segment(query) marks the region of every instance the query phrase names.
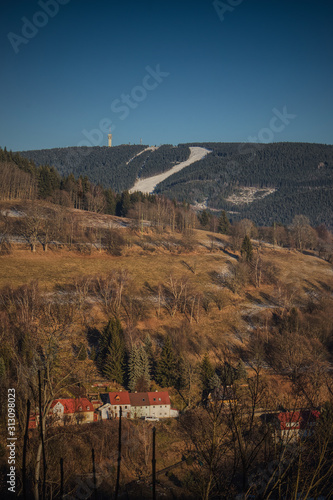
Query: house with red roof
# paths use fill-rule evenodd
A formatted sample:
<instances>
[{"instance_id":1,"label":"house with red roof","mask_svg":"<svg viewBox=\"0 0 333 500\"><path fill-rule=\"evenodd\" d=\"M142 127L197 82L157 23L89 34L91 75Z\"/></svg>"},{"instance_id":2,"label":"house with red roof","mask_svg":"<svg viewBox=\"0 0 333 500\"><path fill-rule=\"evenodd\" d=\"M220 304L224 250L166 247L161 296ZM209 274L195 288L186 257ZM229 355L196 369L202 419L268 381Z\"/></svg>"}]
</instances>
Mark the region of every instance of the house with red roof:
<instances>
[{"instance_id":1,"label":"house with red roof","mask_svg":"<svg viewBox=\"0 0 333 500\"><path fill-rule=\"evenodd\" d=\"M131 404L131 418L153 417L162 418L166 418L170 417L170 413L171 405L169 395L167 391L154 392L139 392L129 393L129 396Z\"/></svg>"},{"instance_id":2,"label":"house with red roof","mask_svg":"<svg viewBox=\"0 0 333 500\"><path fill-rule=\"evenodd\" d=\"M317 410L297 410L291 411L280 412L277 416L276 422L277 434L280 439L286 442L293 442L299 439L304 438L312 434L317 423L320 417L320 412Z\"/></svg>"},{"instance_id":3,"label":"house with red roof","mask_svg":"<svg viewBox=\"0 0 333 500\"><path fill-rule=\"evenodd\" d=\"M150 406L148 394L147 392L134 392L129 394L131 405L131 418L141 418L150 416Z\"/></svg>"},{"instance_id":4,"label":"house with red roof","mask_svg":"<svg viewBox=\"0 0 333 500\"><path fill-rule=\"evenodd\" d=\"M95 410L93 405L87 398L81 397L83 398L77 398L55 399L52 403L48 419L48 425L56 425L77 424L94 422L96 419L94 414Z\"/></svg>"},{"instance_id":5,"label":"house with red roof","mask_svg":"<svg viewBox=\"0 0 333 500\"><path fill-rule=\"evenodd\" d=\"M97 416L95 413L95 409L92 403L87 398L81 397L83 398L66 398L53 400L46 422L46 426L54 426L74 424L89 423L97 421ZM39 413L33 413L30 415L28 428L33 429L37 427L39 420Z\"/></svg>"},{"instance_id":6,"label":"house with red roof","mask_svg":"<svg viewBox=\"0 0 333 500\"><path fill-rule=\"evenodd\" d=\"M122 416L129 418L156 417L159 418L178 417L178 411L171 408L171 405L169 395L167 391L144 392L136 392L130 393L126 391L120 391L118 392L112 392L105 394L101 394L101 398L105 404L98 409L98 411L101 419L118 418L119 416L119 409L122 408Z\"/></svg>"},{"instance_id":7,"label":"house with red roof","mask_svg":"<svg viewBox=\"0 0 333 500\"><path fill-rule=\"evenodd\" d=\"M116 392L111 392L101 395L101 398L104 403L104 405L99 408L98 411L101 419L119 418L120 408L122 409L122 417L126 418L130 418L130 409L131 405L128 391L118 391Z\"/></svg>"},{"instance_id":8,"label":"house with red roof","mask_svg":"<svg viewBox=\"0 0 333 500\"><path fill-rule=\"evenodd\" d=\"M167 391L157 391L153 392L148 392L148 396L150 407L150 414L149 416L161 418L166 418L170 417L171 405L169 395Z\"/></svg>"}]
</instances>

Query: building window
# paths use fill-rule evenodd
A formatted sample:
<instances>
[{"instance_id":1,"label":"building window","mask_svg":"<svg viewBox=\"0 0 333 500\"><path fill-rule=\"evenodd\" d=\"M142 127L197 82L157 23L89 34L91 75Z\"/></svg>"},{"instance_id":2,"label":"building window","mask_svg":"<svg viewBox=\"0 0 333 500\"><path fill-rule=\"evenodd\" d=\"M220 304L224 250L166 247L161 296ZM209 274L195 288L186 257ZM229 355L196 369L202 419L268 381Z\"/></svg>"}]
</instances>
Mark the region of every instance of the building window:
<instances>
[{"instance_id":1,"label":"building window","mask_svg":"<svg viewBox=\"0 0 333 500\"><path fill-rule=\"evenodd\" d=\"M156 398L153 398L153 401L156 401Z\"/></svg>"},{"instance_id":2,"label":"building window","mask_svg":"<svg viewBox=\"0 0 333 500\"><path fill-rule=\"evenodd\" d=\"M142 401L145 401L145 398L143 398Z\"/></svg>"},{"instance_id":3,"label":"building window","mask_svg":"<svg viewBox=\"0 0 333 500\"><path fill-rule=\"evenodd\" d=\"M125 406L125 409L127 409L127 406Z\"/></svg>"},{"instance_id":4,"label":"building window","mask_svg":"<svg viewBox=\"0 0 333 500\"><path fill-rule=\"evenodd\" d=\"M80 405L79 410L80 411L82 411L82 407Z\"/></svg>"},{"instance_id":5,"label":"building window","mask_svg":"<svg viewBox=\"0 0 333 500\"><path fill-rule=\"evenodd\" d=\"M161 398L159 398L159 401L161 401Z\"/></svg>"},{"instance_id":6,"label":"building window","mask_svg":"<svg viewBox=\"0 0 333 500\"><path fill-rule=\"evenodd\" d=\"M90 408L91 407L87 406L87 410L90 410Z\"/></svg>"}]
</instances>

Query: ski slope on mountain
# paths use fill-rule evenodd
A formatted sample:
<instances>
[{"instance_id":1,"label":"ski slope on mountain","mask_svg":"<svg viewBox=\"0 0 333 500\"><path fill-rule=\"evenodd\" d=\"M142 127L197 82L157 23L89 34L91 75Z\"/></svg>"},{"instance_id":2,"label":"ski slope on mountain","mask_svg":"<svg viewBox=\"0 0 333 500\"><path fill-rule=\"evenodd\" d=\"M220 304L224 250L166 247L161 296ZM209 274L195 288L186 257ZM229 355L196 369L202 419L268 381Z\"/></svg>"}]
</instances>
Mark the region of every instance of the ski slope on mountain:
<instances>
[{"instance_id":1,"label":"ski slope on mountain","mask_svg":"<svg viewBox=\"0 0 333 500\"><path fill-rule=\"evenodd\" d=\"M200 160L206 156L211 151L207 149L200 147L190 147L190 155L187 160L176 165L171 169L166 172L143 179L137 179L134 185L129 191L131 193L136 191L140 191L144 193L152 193L157 185L164 180L170 176L195 162Z\"/></svg>"},{"instance_id":2,"label":"ski slope on mountain","mask_svg":"<svg viewBox=\"0 0 333 500\"><path fill-rule=\"evenodd\" d=\"M138 153L134 156L128 161L126 162L126 166L127 165L136 158L145 152L150 151L154 151L158 149L158 147L152 146L150 147L148 147Z\"/></svg>"}]
</instances>

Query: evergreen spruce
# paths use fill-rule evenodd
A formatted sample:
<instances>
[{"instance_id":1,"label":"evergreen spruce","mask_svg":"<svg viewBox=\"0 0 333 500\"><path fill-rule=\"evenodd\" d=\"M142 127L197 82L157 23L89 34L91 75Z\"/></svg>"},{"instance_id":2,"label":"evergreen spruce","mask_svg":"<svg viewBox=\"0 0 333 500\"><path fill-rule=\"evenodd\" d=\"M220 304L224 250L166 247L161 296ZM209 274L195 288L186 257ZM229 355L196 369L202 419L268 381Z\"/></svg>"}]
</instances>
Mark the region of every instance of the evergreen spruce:
<instances>
[{"instance_id":1,"label":"evergreen spruce","mask_svg":"<svg viewBox=\"0 0 333 500\"><path fill-rule=\"evenodd\" d=\"M145 381L149 386L150 382L150 364L148 355L144 347L140 347L140 354L141 368L142 372L141 375L141 379Z\"/></svg>"},{"instance_id":2,"label":"evergreen spruce","mask_svg":"<svg viewBox=\"0 0 333 500\"><path fill-rule=\"evenodd\" d=\"M208 353L207 352L204 356L204 357L200 366L200 378L203 385L204 389L210 389L210 382L212 378L214 375L215 371L209 359Z\"/></svg>"},{"instance_id":3,"label":"evergreen spruce","mask_svg":"<svg viewBox=\"0 0 333 500\"><path fill-rule=\"evenodd\" d=\"M236 379L237 377L237 372L235 368L233 366L226 362L223 366L221 370L221 378L223 385L228 386L232 385Z\"/></svg>"},{"instance_id":4,"label":"evergreen spruce","mask_svg":"<svg viewBox=\"0 0 333 500\"><path fill-rule=\"evenodd\" d=\"M170 337L166 337L165 341L159 360L157 361L156 374L156 379L159 385L163 387L169 387L175 385L177 381L177 362L176 357L173 350L171 341Z\"/></svg>"},{"instance_id":5,"label":"evergreen spruce","mask_svg":"<svg viewBox=\"0 0 333 500\"><path fill-rule=\"evenodd\" d=\"M140 354L138 346L135 344L132 349L129 356L128 371L128 375L129 381L128 386L131 392L135 391L136 386L137 382L140 377L142 372L140 360Z\"/></svg>"},{"instance_id":6,"label":"evergreen spruce","mask_svg":"<svg viewBox=\"0 0 333 500\"><path fill-rule=\"evenodd\" d=\"M111 319L104 330L100 341L98 359L98 365L104 376L121 384L124 382L124 363L125 351L123 339L123 332L120 321L117 317L116 319Z\"/></svg>"},{"instance_id":7,"label":"evergreen spruce","mask_svg":"<svg viewBox=\"0 0 333 500\"><path fill-rule=\"evenodd\" d=\"M144 346L134 345L131 351L129 358L128 371L128 375L129 381L128 386L131 391L140 390L144 387L148 388L150 384L150 370L149 359Z\"/></svg>"},{"instance_id":8,"label":"evergreen spruce","mask_svg":"<svg viewBox=\"0 0 333 500\"><path fill-rule=\"evenodd\" d=\"M228 219L225 211L223 210L219 218L218 223L218 232L224 234L228 234L230 229L230 223Z\"/></svg>"},{"instance_id":9,"label":"evergreen spruce","mask_svg":"<svg viewBox=\"0 0 333 500\"><path fill-rule=\"evenodd\" d=\"M241 248L241 254L243 258L245 258L246 261L249 262L252 260L253 253L253 249L251 241L249 236L247 235L246 235L243 240Z\"/></svg>"}]
</instances>

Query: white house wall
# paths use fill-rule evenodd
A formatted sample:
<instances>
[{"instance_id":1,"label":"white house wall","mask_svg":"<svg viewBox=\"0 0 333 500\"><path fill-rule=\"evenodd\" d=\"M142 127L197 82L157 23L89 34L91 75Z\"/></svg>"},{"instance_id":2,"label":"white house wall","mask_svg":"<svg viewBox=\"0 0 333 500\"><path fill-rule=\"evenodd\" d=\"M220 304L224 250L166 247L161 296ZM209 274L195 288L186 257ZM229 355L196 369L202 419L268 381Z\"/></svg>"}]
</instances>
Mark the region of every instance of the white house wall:
<instances>
[{"instance_id":1,"label":"white house wall","mask_svg":"<svg viewBox=\"0 0 333 500\"><path fill-rule=\"evenodd\" d=\"M170 405L161 405L155 404L157 405L152 405L148 408L150 409L149 416L161 418L166 418L170 417Z\"/></svg>"}]
</instances>

